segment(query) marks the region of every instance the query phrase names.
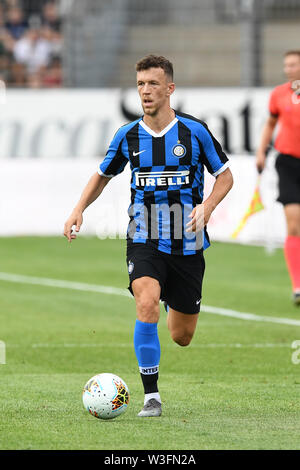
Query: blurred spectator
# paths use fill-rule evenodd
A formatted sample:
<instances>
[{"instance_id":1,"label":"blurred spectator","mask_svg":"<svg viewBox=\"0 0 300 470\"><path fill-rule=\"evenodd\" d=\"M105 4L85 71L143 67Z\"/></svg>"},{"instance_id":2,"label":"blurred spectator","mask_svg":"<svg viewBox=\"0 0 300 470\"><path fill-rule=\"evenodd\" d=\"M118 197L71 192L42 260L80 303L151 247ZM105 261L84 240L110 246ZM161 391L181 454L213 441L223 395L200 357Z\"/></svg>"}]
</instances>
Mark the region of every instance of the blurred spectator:
<instances>
[{"instance_id":1,"label":"blurred spectator","mask_svg":"<svg viewBox=\"0 0 300 470\"><path fill-rule=\"evenodd\" d=\"M21 38L25 32L28 26L26 22L25 23L24 18L22 10L18 7L11 7L6 13L6 20L5 27L8 32L9 32L13 39L17 40Z\"/></svg>"},{"instance_id":2,"label":"blurred spectator","mask_svg":"<svg viewBox=\"0 0 300 470\"><path fill-rule=\"evenodd\" d=\"M16 42L13 51L15 60L19 63L26 65L29 74L33 74L38 72L39 68L45 66L49 64L52 52L52 46L51 41L43 37L41 29L32 28L28 30L23 38Z\"/></svg>"},{"instance_id":3,"label":"blurred spectator","mask_svg":"<svg viewBox=\"0 0 300 470\"><path fill-rule=\"evenodd\" d=\"M61 62L62 42L62 26L57 5L59 1L49 0L0 0L0 80L4 80L8 87L23 87L27 86L31 88L58 87L62 86L62 66Z\"/></svg>"},{"instance_id":4,"label":"blurred spectator","mask_svg":"<svg viewBox=\"0 0 300 470\"><path fill-rule=\"evenodd\" d=\"M11 59L9 55L1 43L0 50L0 80L4 81L5 83L9 83L11 80Z\"/></svg>"},{"instance_id":5,"label":"blurred spectator","mask_svg":"<svg viewBox=\"0 0 300 470\"><path fill-rule=\"evenodd\" d=\"M42 77L42 85L43 87L52 88L57 88L61 87L63 82L62 77L62 66L60 57L56 56L54 56L51 61L47 68L45 69L43 74Z\"/></svg>"},{"instance_id":6,"label":"blurred spectator","mask_svg":"<svg viewBox=\"0 0 300 470\"><path fill-rule=\"evenodd\" d=\"M25 65L17 62L12 58L10 64L10 73L9 77L8 86L17 87L23 87L27 86L27 69Z\"/></svg>"},{"instance_id":7,"label":"blurred spectator","mask_svg":"<svg viewBox=\"0 0 300 470\"><path fill-rule=\"evenodd\" d=\"M43 10L45 4L49 2L49 0L20 0L19 4L20 4L27 22L32 15L37 15L42 18L42 14Z\"/></svg>"},{"instance_id":8,"label":"blurred spectator","mask_svg":"<svg viewBox=\"0 0 300 470\"><path fill-rule=\"evenodd\" d=\"M57 32L61 32L61 22L56 4L52 2L47 2L49 3L46 3L43 9L43 24L47 26L53 30Z\"/></svg>"},{"instance_id":9,"label":"blurred spectator","mask_svg":"<svg viewBox=\"0 0 300 470\"><path fill-rule=\"evenodd\" d=\"M60 33L52 29L47 25L46 25L41 28L41 36L46 40L51 43L52 47L52 55L58 56L61 55L62 49L62 37Z\"/></svg>"}]
</instances>

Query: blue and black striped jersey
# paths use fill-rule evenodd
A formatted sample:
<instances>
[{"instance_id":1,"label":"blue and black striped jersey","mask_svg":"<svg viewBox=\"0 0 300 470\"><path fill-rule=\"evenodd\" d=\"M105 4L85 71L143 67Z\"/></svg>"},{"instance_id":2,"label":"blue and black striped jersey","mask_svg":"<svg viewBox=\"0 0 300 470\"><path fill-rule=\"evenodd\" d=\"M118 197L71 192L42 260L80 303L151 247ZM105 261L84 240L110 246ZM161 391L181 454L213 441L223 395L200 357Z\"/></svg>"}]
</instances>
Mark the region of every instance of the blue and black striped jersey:
<instances>
[{"instance_id":1,"label":"blue and black striped jersey","mask_svg":"<svg viewBox=\"0 0 300 470\"><path fill-rule=\"evenodd\" d=\"M128 242L150 244L159 250L169 254L184 255L195 254L198 250L207 248L210 244L206 228L196 234L192 232L186 232L186 224L190 220L189 215L195 206L202 203L204 183L204 165L212 175L216 176L228 167L229 162L219 143L210 132L206 124L192 116L175 111L175 119L159 134L152 131L144 122L142 118L121 127L116 133L110 145L105 158L99 167L98 173L111 178L122 172L129 161L132 174L131 181L131 201L128 212L130 219L127 234Z\"/></svg>"}]
</instances>

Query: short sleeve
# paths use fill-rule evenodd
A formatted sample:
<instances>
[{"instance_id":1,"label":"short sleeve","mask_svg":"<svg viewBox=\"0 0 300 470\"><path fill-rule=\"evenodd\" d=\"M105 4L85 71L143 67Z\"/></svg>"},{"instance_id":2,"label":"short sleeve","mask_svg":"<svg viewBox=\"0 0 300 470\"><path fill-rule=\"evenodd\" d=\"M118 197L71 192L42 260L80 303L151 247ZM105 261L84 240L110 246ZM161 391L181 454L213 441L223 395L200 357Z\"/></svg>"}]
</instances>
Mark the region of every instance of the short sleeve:
<instances>
[{"instance_id":1,"label":"short sleeve","mask_svg":"<svg viewBox=\"0 0 300 470\"><path fill-rule=\"evenodd\" d=\"M271 93L269 100L269 111L272 116L277 117L279 114L277 99L277 95L276 90L275 88Z\"/></svg>"},{"instance_id":2,"label":"short sleeve","mask_svg":"<svg viewBox=\"0 0 300 470\"><path fill-rule=\"evenodd\" d=\"M110 178L115 176L121 173L124 169L128 161L128 160L122 151L122 146L124 137L124 133L120 128L116 133L114 137L111 142L105 157L101 164L99 165L98 170L99 174Z\"/></svg>"},{"instance_id":3,"label":"short sleeve","mask_svg":"<svg viewBox=\"0 0 300 470\"><path fill-rule=\"evenodd\" d=\"M210 131L206 124L203 123L198 134L198 141L200 149L200 161L205 165L207 169L213 176L217 176L224 171L229 167L229 161L220 144Z\"/></svg>"}]
</instances>

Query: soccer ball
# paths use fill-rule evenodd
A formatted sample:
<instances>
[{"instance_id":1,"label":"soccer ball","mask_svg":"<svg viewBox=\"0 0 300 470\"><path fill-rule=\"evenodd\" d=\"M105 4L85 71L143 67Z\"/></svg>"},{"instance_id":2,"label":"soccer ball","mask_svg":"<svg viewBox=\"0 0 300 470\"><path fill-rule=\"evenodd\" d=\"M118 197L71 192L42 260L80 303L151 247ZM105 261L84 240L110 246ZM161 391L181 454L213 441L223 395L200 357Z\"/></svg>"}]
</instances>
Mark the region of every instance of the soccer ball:
<instances>
[{"instance_id":1,"label":"soccer ball","mask_svg":"<svg viewBox=\"0 0 300 470\"><path fill-rule=\"evenodd\" d=\"M112 419L120 415L126 411L129 401L129 390L125 382L119 376L109 373L104 373L93 376L84 387L82 396L83 404L87 411L95 417L101 419Z\"/></svg>"}]
</instances>

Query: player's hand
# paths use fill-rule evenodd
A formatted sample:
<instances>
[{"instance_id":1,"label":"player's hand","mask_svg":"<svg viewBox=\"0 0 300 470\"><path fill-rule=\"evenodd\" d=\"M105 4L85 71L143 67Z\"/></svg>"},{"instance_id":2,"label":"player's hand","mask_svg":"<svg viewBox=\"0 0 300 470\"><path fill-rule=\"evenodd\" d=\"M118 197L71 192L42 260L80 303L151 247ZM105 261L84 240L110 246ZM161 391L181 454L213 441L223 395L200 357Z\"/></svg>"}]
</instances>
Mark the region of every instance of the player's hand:
<instances>
[{"instance_id":1,"label":"player's hand","mask_svg":"<svg viewBox=\"0 0 300 470\"><path fill-rule=\"evenodd\" d=\"M82 224L83 220L82 212L73 212L66 222L64 226L64 235L68 240L70 243L74 238L75 240L77 236L73 231L73 226L75 226L75 231L78 232L80 231L80 228Z\"/></svg>"},{"instance_id":2,"label":"player's hand","mask_svg":"<svg viewBox=\"0 0 300 470\"><path fill-rule=\"evenodd\" d=\"M261 151L257 151L256 158L256 166L258 173L262 173L263 169L264 171L266 158L266 153Z\"/></svg>"},{"instance_id":3,"label":"player's hand","mask_svg":"<svg viewBox=\"0 0 300 470\"><path fill-rule=\"evenodd\" d=\"M208 222L212 212L212 209L208 203L204 202L204 203L198 205L194 207L194 208L189 216L191 219L186 225L186 232L197 232L201 231Z\"/></svg>"}]
</instances>

